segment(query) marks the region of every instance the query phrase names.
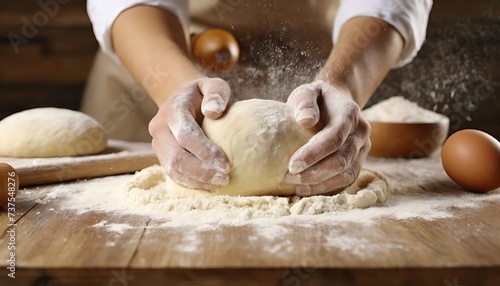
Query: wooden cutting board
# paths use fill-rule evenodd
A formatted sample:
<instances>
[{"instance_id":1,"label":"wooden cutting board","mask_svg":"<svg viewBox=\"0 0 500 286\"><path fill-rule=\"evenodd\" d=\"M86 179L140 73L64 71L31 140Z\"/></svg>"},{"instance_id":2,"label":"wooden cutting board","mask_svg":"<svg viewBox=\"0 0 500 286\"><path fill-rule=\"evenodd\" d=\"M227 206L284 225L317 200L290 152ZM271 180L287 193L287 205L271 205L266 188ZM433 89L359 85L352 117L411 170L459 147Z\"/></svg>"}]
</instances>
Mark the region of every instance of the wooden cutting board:
<instances>
[{"instance_id":1,"label":"wooden cutting board","mask_svg":"<svg viewBox=\"0 0 500 286\"><path fill-rule=\"evenodd\" d=\"M157 158L149 143L138 143L115 140L109 140L107 149L101 153L96 155L75 157L39 158L22 158L0 157L0 161L8 164L15 168L18 173L21 186L55 183L71 180L129 173L135 172L144 168L158 163Z\"/></svg>"}]
</instances>

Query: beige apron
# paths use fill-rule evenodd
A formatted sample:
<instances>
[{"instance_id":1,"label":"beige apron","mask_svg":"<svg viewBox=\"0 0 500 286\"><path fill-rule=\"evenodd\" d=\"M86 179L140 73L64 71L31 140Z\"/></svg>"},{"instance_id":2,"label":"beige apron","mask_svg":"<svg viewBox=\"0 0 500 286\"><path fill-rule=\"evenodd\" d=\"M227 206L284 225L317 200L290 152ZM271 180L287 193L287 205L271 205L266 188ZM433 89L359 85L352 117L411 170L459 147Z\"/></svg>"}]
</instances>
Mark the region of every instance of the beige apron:
<instances>
[{"instance_id":1,"label":"beige apron","mask_svg":"<svg viewBox=\"0 0 500 286\"><path fill-rule=\"evenodd\" d=\"M333 19L338 6L338 1L326 0L261 0L254 1L234 0L229 1L203 0L190 0L190 33L197 33L209 27L219 27L232 32L240 42L242 54L239 66L233 76L226 74L220 77L227 78L232 88L233 96L237 100L253 97L266 98L284 101L293 87L313 78L314 74L328 54L331 48ZM85 89L81 107L82 111L94 117L102 123L109 138L133 141L142 141L147 142L151 140L148 130L148 124L157 111L157 107L135 81L125 68L113 61L110 57L99 51L96 57ZM304 66L316 66L306 73ZM256 86L267 87L249 91ZM269 59L260 54L270 54ZM302 59L302 63L295 59ZM275 75L269 77L270 72Z\"/></svg>"}]
</instances>

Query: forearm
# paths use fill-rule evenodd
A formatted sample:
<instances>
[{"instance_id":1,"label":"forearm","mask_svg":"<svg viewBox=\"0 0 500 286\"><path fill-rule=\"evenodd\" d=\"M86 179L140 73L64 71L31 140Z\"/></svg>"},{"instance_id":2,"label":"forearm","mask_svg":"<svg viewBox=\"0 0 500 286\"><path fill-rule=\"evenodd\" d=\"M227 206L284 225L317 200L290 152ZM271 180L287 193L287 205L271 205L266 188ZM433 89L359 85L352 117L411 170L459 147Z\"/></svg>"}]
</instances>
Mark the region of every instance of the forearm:
<instances>
[{"instance_id":1,"label":"forearm","mask_svg":"<svg viewBox=\"0 0 500 286\"><path fill-rule=\"evenodd\" d=\"M188 58L188 51L182 26L176 16L159 8L147 6L135 6L121 13L116 20L112 28L112 42L116 53L124 65L132 75L146 90L155 102L159 106L177 89L189 82L204 76Z\"/></svg>"},{"instance_id":2,"label":"forearm","mask_svg":"<svg viewBox=\"0 0 500 286\"><path fill-rule=\"evenodd\" d=\"M370 17L357 17L350 20L344 24L341 30L337 41L327 61L317 77L328 82L346 94L352 97L355 102L361 107L363 107L389 71L398 59L403 49L403 39L393 27L382 20Z\"/></svg>"}]
</instances>

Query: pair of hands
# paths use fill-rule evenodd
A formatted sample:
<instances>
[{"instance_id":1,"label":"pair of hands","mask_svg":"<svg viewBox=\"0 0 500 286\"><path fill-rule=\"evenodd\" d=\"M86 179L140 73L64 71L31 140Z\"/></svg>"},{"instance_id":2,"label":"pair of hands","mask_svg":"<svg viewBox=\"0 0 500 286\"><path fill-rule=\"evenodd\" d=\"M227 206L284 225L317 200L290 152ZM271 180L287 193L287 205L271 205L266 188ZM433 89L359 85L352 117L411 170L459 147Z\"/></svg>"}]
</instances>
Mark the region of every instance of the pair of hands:
<instances>
[{"instance_id":1,"label":"pair of hands","mask_svg":"<svg viewBox=\"0 0 500 286\"><path fill-rule=\"evenodd\" d=\"M350 97L324 81L317 81L297 87L290 95L287 102L293 109L297 123L305 128L313 127L320 122L324 127L292 156L289 163L289 171L284 178L284 182L296 185L296 194L300 196L318 195L330 192L352 184L359 174L363 163L367 156L371 145L369 138L370 126L360 115L360 108ZM228 83L218 78L201 78L188 84L171 96L161 105L157 114L150 122L149 131L153 137L152 146L168 176L181 185L191 188L211 190L217 185L227 185L230 179L229 175L230 169L227 158L221 148L207 138L200 127L204 116L214 119L220 118L227 106L231 92Z\"/></svg>"}]
</instances>

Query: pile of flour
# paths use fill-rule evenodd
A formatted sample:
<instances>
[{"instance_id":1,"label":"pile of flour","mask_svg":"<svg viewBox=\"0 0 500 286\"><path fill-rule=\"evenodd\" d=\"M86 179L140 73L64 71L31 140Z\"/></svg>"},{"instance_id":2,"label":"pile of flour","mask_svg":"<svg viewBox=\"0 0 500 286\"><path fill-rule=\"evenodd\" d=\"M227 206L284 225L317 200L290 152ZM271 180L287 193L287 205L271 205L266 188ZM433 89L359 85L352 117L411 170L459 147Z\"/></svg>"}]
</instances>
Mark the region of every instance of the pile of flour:
<instances>
[{"instance_id":1,"label":"pile of flour","mask_svg":"<svg viewBox=\"0 0 500 286\"><path fill-rule=\"evenodd\" d=\"M354 184L347 188L337 195L327 196L298 197L262 196L239 196L217 195L204 191L187 189L179 186L166 176L162 167L155 165L136 173L122 188L120 194L120 200L131 206L145 209L144 210L168 214L174 213L198 217L211 217L211 219L251 219L271 217L278 217L292 215L312 215L337 212L360 208L365 208L375 204L385 202L390 192L390 185L384 176L372 170L363 169L359 177Z\"/></svg>"},{"instance_id":2,"label":"pile of flour","mask_svg":"<svg viewBox=\"0 0 500 286\"><path fill-rule=\"evenodd\" d=\"M395 96L374 105L373 106L362 111L362 117L369 121L386 122L390 122L397 123L395 122L410 123L431 123L439 121L443 119L444 115L422 108L415 103L407 100L401 96Z\"/></svg>"}]
</instances>

